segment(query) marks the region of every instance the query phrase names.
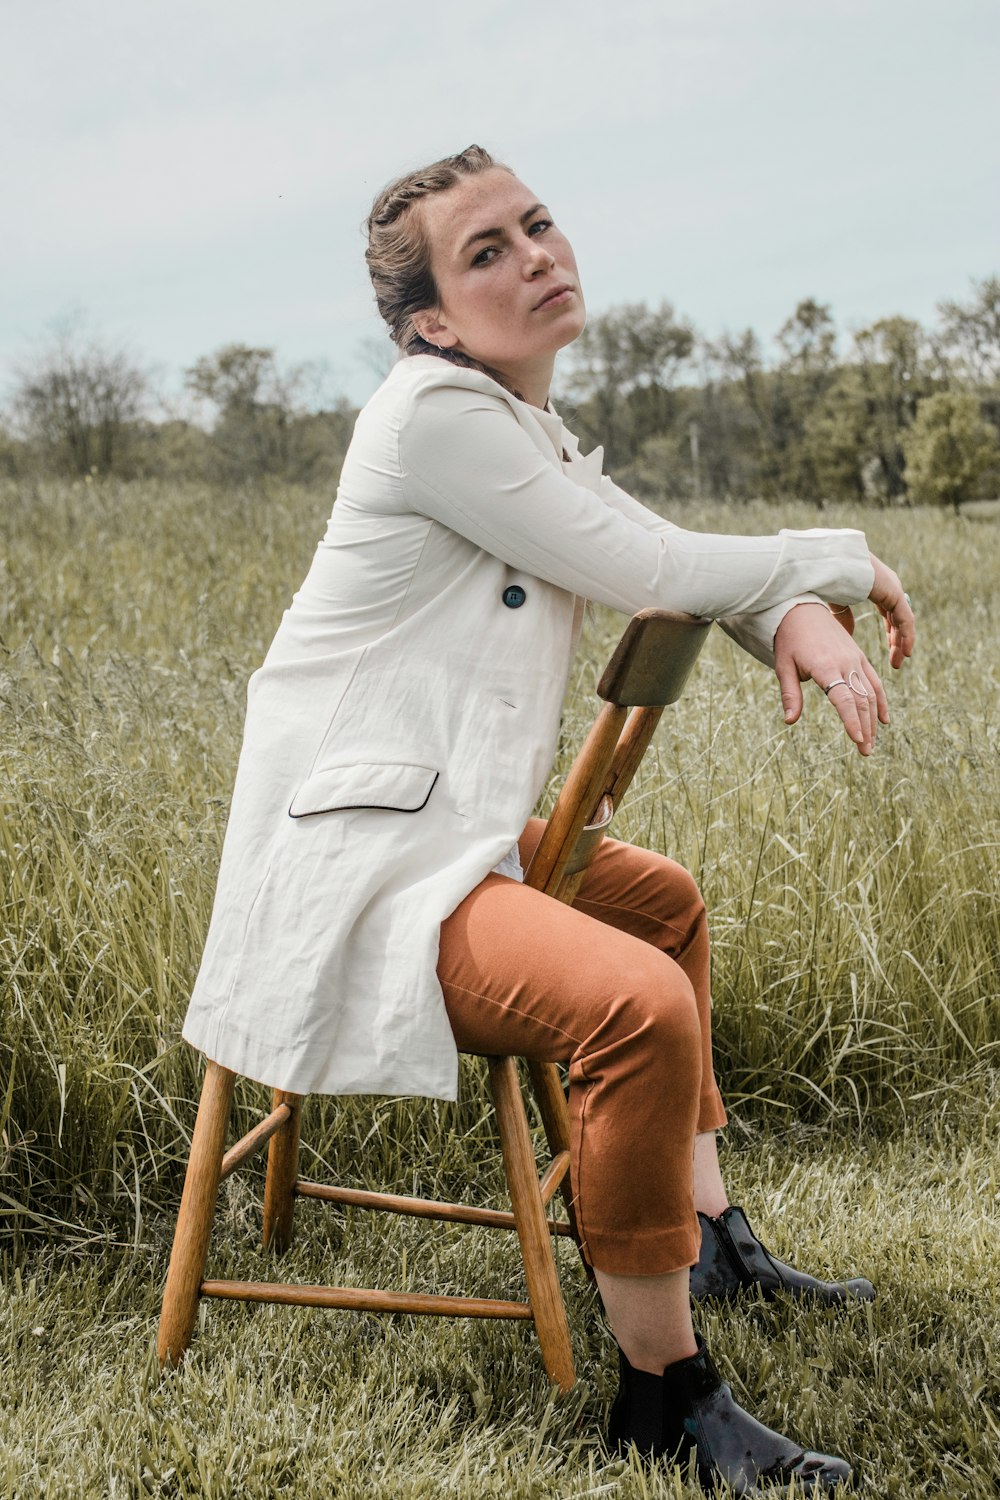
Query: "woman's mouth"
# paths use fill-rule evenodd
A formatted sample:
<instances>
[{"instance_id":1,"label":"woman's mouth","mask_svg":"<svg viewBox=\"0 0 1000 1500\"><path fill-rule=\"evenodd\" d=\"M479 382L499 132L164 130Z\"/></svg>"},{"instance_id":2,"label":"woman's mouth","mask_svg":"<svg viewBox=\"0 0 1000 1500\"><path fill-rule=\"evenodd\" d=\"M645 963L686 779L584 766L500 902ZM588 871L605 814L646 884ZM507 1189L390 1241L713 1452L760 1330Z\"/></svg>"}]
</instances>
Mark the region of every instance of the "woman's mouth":
<instances>
[{"instance_id":1,"label":"woman's mouth","mask_svg":"<svg viewBox=\"0 0 1000 1500\"><path fill-rule=\"evenodd\" d=\"M558 284L547 292L543 298L534 306L533 311L537 311L561 305L573 294L574 288L568 284Z\"/></svg>"}]
</instances>

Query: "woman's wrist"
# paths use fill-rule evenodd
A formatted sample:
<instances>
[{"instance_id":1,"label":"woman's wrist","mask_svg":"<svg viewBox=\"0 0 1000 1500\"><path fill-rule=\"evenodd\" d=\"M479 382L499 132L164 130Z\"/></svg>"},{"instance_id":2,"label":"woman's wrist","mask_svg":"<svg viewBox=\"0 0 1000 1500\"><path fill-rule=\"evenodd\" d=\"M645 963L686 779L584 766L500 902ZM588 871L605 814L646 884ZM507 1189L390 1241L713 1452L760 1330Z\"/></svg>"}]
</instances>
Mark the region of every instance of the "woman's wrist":
<instances>
[{"instance_id":1,"label":"woman's wrist","mask_svg":"<svg viewBox=\"0 0 1000 1500\"><path fill-rule=\"evenodd\" d=\"M874 572L874 578L868 597L882 609L892 609L903 596L902 585L897 574L872 553L870 557Z\"/></svg>"}]
</instances>

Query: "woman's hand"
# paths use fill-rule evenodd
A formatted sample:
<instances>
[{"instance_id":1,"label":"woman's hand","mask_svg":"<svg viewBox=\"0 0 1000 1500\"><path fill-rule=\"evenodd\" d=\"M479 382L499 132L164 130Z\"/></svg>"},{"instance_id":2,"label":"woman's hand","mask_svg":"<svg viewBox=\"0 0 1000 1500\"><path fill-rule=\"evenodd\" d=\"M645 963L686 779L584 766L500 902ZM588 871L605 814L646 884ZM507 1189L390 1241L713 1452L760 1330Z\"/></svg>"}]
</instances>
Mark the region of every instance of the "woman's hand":
<instances>
[{"instance_id":1,"label":"woman's hand","mask_svg":"<svg viewBox=\"0 0 1000 1500\"><path fill-rule=\"evenodd\" d=\"M874 747L878 724L889 722L888 704L880 679L862 651L853 643L854 617L849 606L796 605L784 617L774 638L775 662L786 722L795 723L802 712L801 681L811 678L818 683L836 709L861 754L868 755ZM891 666L898 669L914 649L915 627L912 608L896 573L870 553L875 578L869 595L885 621Z\"/></svg>"},{"instance_id":2,"label":"woman's hand","mask_svg":"<svg viewBox=\"0 0 1000 1500\"><path fill-rule=\"evenodd\" d=\"M792 724L800 717L803 704L801 682L810 678L819 684L842 719L845 729L862 755L870 754L875 744L878 723L889 723L889 712L885 693L878 675L852 637L853 618L849 610L842 623L823 603L804 603L794 606L782 619L775 637L775 662L786 723ZM911 650L913 613L909 613Z\"/></svg>"},{"instance_id":3,"label":"woman's hand","mask_svg":"<svg viewBox=\"0 0 1000 1500\"><path fill-rule=\"evenodd\" d=\"M897 574L871 553L870 558L875 571L875 579L869 595L882 615L885 622L889 649L890 665L898 669L904 660L912 654L915 637L914 615Z\"/></svg>"}]
</instances>

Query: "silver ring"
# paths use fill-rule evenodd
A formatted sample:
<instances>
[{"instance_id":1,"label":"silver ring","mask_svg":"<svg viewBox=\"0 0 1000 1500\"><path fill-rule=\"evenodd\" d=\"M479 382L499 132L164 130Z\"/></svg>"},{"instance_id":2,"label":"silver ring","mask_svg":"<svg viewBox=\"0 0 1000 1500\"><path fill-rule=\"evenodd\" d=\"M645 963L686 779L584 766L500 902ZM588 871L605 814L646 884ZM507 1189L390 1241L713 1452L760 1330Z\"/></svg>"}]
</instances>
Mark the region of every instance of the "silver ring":
<instances>
[{"instance_id":1,"label":"silver ring","mask_svg":"<svg viewBox=\"0 0 1000 1500\"><path fill-rule=\"evenodd\" d=\"M828 695L833 688L839 685L849 685L845 678L841 677L842 678L835 679L823 689L824 693Z\"/></svg>"},{"instance_id":2,"label":"silver ring","mask_svg":"<svg viewBox=\"0 0 1000 1500\"><path fill-rule=\"evenodd\" d=\"M857 669L852 669L848 675L847 684L852 692L856 695L868 699L874 695L869 693L864 683L860 673ZM858 685L855 685L854 679L857 679Z\"/></svg>"}]
</instances>

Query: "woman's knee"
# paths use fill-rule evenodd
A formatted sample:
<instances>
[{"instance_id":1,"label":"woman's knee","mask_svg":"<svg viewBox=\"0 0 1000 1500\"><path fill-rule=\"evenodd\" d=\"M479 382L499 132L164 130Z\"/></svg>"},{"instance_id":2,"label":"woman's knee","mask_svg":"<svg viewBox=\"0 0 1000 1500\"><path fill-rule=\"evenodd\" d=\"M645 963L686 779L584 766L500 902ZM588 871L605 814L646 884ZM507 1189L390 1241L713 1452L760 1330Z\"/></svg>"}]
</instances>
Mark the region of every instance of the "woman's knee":
<instances>
[{"instance_id":1,"label":"woman's knee","mask_svg":"<svg viewBox=\"0 0 1000 1500\"><path fill-rule=\"evenodd\" d=\"M670 983L659 985L654 995L643 997L647 1016L644 1034L647 1038L651 1056L658 1058L671 1057L679 1060L686 1055L701 1071L701 1031L696 994L688 977L672 961L667 960Z\"/></svg>"},{"instance_id":2,"label":"woman's knee","mask_svg":"<svg viewBox=\"0 0 1000 1500\"><path fill-rule=\"evenodd\" d=\"M675 1069L701 1074L701 1028L695 991L686 974L669 958L652 950L646 958L621 976L601 1021L586 1039L582 1049L592 1056L605 1052L628 1053L634 1058L636 1067L662 1066L665 1060Z\"/></svg>"},{"instance_id":3,"label":"woman's knee","mask_svg":"<svg viewBox=\"0 0 1000 1500\"><path fill-rule=\"evenodd\" d=\"M664 909L663 921L689 930L704 924L706 920L706 905L699 886L695 878L687 868L666 856L661 856L659 862L661 872L659 884L660 896Z\"/></svg>"},{"instance_id":4,"label":"woman's knee","mask_svg":"<svg viewBox=\"0 0 1000 1500\"><path fill-rule=\"evenodd\" d=\"M705 904L696 880L684 866L666 856L628 844L609 842L600 850L579 894L577 905L606 922L627 931L666 952L684 952L694 940L708 940Z\"/></svg>"}]
</instances>

